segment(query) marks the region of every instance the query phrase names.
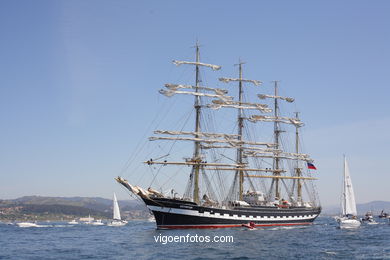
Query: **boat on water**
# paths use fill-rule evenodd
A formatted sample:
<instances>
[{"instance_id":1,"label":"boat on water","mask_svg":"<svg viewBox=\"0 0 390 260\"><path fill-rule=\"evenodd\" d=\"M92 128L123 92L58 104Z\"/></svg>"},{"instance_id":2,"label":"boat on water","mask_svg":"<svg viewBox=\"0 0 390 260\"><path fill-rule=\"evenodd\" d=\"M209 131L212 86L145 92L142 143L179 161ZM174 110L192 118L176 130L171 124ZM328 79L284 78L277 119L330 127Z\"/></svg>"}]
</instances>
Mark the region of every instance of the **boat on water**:
<instances>
[{"instance_id":1,"label":"boat on water","mask_svg":"<svg viewBox=\"0 0 390 260\"><path fill-rule=\"evenodd\" d=\"M360 227L361 223L357 217L357 212L355 198L349 168L346 157L344 155L344 164L343 185L343 189L341 202L342 214L337 220L341 229L351 229Z\"/></svg>"},{"instance_id":2,"label":"boat on water","mask_svg":"<svg viewBox=\"0 0 390 260\"><path fill-rule=\"evenodd\" d=\"M84 224L92 223L94 220L94 218L89 215L88 217L79 218L79 221Z\"/></svg>"},{"instance_id":3,"label":"boat on water","mask_svg":"<svg viewBox=\"0 0 390 260\"><path fill-rule=\"evenodd\" d=\"M20 222L16 223L17 226L22 227L38 227L40 226L36 223L30 222Z\"/></svg>"},{"instance_id":4,"label":"boat on water","mask_svg":"<svg viewBox=\"0 0 390 260\"><path fill-rule=\"evenodd\" d=\"M121 219L120 211L116 195L114 192L113 199L113 220L106 225L111 226L123 226L127 224L128 222L124 220Z\"/></svg>"},{"instance_id":5,"label":"boat on water","mask_svg":"<svg viewBox=\"0 0 390 260\"><path fill-rule=\"evenodd\" d=\"M253 222L251 222L247 224L242 224L242 228L243 227L250 229L255 229L255 223Z\"/></svg>"},{"instance_id":6,"label":"boat on water","mask_svg":"<svg viewBox=\"0 0 390 260\"><path fill-rule=\"evenodd\" d=\"M77 219L74 219L71 221L67 223L71 225L76 225L80 223L75 220Z\"/></svg>"},{"instance_id":7,"label":"boat on water","mask_svg":"<svg viewBox=\"0 0 390 260\"><path fill-rule=\"evenodd\" d=\"M368 211L365 215L361 220L361 222L369 224L378 224L375 220L375 219L371 211Z\"/></svg>"},{"instance_id":8,"label":"boat on water","mask_svg":"<svg viewBox=\"0 0 390 260\"><path fill-rule=\"evenodd\" d=\"M97 220L87 223L88 224L98 226L105 225L102 221L101 219L97 219Z\"/></svg>"},{"instance_id":9,"label":"boat on water","mask_svg":"<svg viewBox=\"0 0 390 260\"><path fill-rule=\"evenodd\" d=\"M93 225L97 226L104 225L104 224L101 219L99 219L95 220L94 218L89 215L88 217L84 218L80 218L79 220L82 224Z\"/></svg>"},{"instance_id":10,"label":"boat on water","mask_svg":"<svg viewBox=\"0 0 390 260\"><path fill-rule=\"evenodd\" d=\"M155 136L150 137L149 141L159 141L159 148L153 151L162 151L161 143L167 144L168 154L145 160L144 164L153 172L153 183L147 188L140 187L119 176L115 179L145 204L154 215L157 229L208 228L217 228L240 227L252 222L254 226L283 226L311 224L322 211L313 183L312 170L316 169L309 155L301 151L300 128L304 125L297 113L283 114L281 103L286 106L294 102L293 98L279 95L279 81L273 81L270 93L257 93L246 96L244 92L261 85L262 81L243 78L243 61L238 63L238 78L223 77L218 80L222 83L235 83L237 90L233 91L203 85L203 69L219 70L221 66L200 62L199 44L196 44L195 61L172 61L177 66L193 66L195 70L195 84L165 84L165 88L158 91L163 95L172 99L187 95L193 96L192 115L186 119L193 119L195 126L186 124L189 120L184 120L178 116L178 110L170 116L180 118L178 128L167 130L154 130ZM187 184L177 183L176 189L183 189L181 193L172 190L171 194L163 194L165 189L154 181L158 175L165 175L165 181L175 177L174 172L188 175ZM179 143L191 143L183 153L174 153L174 146ZM160 174L166 168L171 168L166 173ZM218 117L220 110L225 114ZM147 173L137 171L141 176ZM192 152L187 151L192 148Z\"/></svg>"},{"instance_id":11,"label":"boat on water","mask_svg":"<svg viewBox=\"0 0 390 260\"><path fill-rule=\"evenodd\" d=\"M383 211L385 210L382 210L379 216L379 218L390 218L390 215L387 213Z\"/></svg>"}]
</instances>

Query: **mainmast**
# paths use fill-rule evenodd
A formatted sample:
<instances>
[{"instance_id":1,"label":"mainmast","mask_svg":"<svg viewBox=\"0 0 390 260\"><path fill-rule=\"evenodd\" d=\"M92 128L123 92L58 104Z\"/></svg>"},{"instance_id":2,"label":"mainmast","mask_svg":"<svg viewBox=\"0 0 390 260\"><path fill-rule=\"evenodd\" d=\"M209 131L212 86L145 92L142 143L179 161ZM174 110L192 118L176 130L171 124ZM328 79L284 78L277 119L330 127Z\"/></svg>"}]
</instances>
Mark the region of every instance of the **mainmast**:
<instances>
[{"instance_id":1,"label":"mainmast","mask_svg":"<svg viewBox=\"0 0 390 260\"><path fill-rule=\"evenodd\" d=\"M199 203L199 177L201 157L200 154L200 143L199 141L195 141L193 161L199 163L194 165L193 166L194 181L193 200L195 203ZM196 112L195 129L195 133L199 133L200 131L200 127L201 107L200 96L195 95L195 103L194 107ZM200 62L199 45L197 41L195 48L196 46L196 71L195 88L195 92L198 93L199 91L199 67L198 63ZM195 138L199 138L199 134L195 134Z\"/></svg>"},{"instance_id":2,"label":"mainmast","mask_svg":"<svg viewBox=\"0 0 390 260\"><path fill-rule=\"evenodd\" d=\"M274 122L274 137L275 149L278 150L280 149L279 140L280 132L281 132L279 128L279 123L276 119ZM273 171L274 176L279 176L280 174L279 170L280 158L278 157L274 157L274 173ZM275 197L279 199L281 199L280 198L279 178L272 179L274 183L275 181ZM279 116L278 98L274 98L274 117L277 119ZM274 81L274 93L275 97L278 97L278 81Z\"/></svg>"},{"instance_id":3,"label":"mainmast","mask_svg":"<svg viewBox=\"0 0 390 260\"><path fill-rule=\"evenodd\" d=\"M261 111L269 111L266 105L260 104L248 103L243 101L243 82L251 83L258 86L263 82L257 80L243 79L242 72L242 65L244 64L240 59L238 65L239 67L239 78L220 78L219 80L226 83L230 82L234 82L238 81L239 93L239 98L238 102L219 102L221 107L233 107L238 109L238 142L241 142L243 139L243 135L244 119L245 119L243 111L245 109L257 109ZM243 192L244 174L244 170L243 155L243 147L244 141L237 146L237 159L236 163L242 167L237 167L235 177L235 182L237 179L238 176L238 186L239 200L243 200Z\"/></svg>"},{"instance_id":4,"label":"mainmast","mask_svg":"<svg viewBox=\"0 0 390 260\"><path fill-rule=\"evenodd\" d=\"M238 140L240 141L242 140L243 126L243 119L244 121L243 114L243 109L240 107L238 110ZM243 62L239 61L239 65L238 63L239 69L239 105L241 105L243 101L242 74L242 66ZM239 176L239 201L243 200L243 190L244 174L243 170L237 170L237 172ZM243 163L243 158L242 154L243 148L242 150L242 145L240 145L237 150L237 161L238 165Z\"/></svg>"}]
</instances>

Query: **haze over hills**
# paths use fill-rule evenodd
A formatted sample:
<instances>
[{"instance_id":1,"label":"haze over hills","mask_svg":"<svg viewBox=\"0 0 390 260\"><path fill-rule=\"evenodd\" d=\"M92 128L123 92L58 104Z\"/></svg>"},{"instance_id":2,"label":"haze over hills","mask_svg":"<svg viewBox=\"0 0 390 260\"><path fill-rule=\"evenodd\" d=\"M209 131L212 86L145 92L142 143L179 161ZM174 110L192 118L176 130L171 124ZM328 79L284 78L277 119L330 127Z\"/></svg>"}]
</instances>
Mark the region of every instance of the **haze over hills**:
<instances>
[{"instance_id":1,"label":"haze over hills","mask_svg":"<svg viewBox=\"0 0 390 260\"><path fill-rule=\"evenodd\" d=\"M87 216L89 215L100 218L112 218L112 200L96 197L55 197L33 196L26 196L20 198L8 200L0 200L0 220L33 219L69 219ZM149 215L147 208L142 204L135 200L122 200L118 201L122 214L123 218L131 219L138 218L147 218Z\"/></svg>"},{"instance_id":2,"label":"haze over hills","mask_svg":"<svg viewBox=\"0 0 390 260\"><path fill-rule=\"evenodd\" d=\"M81 217L89 215L102 218L112 218L112 200L98 197L55 197L33 196L25 196L16 199L4 200L0 200L0 219L15 219L30 218L36 216L41 219L62 219L60 218L68 219L77 217ZM149 210L143 204L136 200L118 200L123 217L129 219L142 218L146 218L150 216ZM383 211L390 213L390 202L386 201L373 201L371 202L357 205L358 215L364 215L367 211L371 211L376 215ZM340 206L337 205L333 206L325 206L321 214L325 216L328 215L332 216L340 214Z\"/></svg>"},{"instance_id":3,"label":"haze over hills","mask_svg":"<svg viewBox=\"0 0 390 260\"><path fill-rule=\"evenodd\" d=\"M357 207L358 215L364 215L366 212L371 211L376 215L380 213L383 210L389 213L390 211L390 202L386 201L374 201L366 203L358 204L357 203ZM339 205L332 205L334 206L329 206L323 207L323 212L320 214L325 215L336 215L340 214L341 208Z\"/></svg>"},{"instance_id":4,"label":"haze over hills","mask_svg":"<svg viewBox=\"0 0 390 260\"><path fill-rule=\"evenodd\" d=\"M110 209L112 206L112 200L98 197L56 197L34 196L25 196L16 199L10 200L3 200L6 201L20 203L25 204L48 205L54 205L52 204L61 205L66 205L83 207L92 209L97 210L104 211ZM138 208L142 205L135 200L119 200L118 202L123 210L129 210L133 209Z\"/></svg>"}]
</instances>

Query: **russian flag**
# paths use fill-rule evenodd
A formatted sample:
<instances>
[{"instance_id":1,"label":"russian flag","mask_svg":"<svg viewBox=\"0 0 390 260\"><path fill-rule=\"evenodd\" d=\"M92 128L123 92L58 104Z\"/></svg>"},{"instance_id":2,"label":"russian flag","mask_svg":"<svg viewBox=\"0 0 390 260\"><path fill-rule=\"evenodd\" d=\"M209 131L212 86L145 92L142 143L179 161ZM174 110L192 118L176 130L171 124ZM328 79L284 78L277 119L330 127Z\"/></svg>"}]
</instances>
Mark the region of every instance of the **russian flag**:
<instances>
[{"instance_id":1,"label":"russian flag","mask_svg":"<svg viewBox=\"0 0 390 260\"><path fill-rule=\"evenodd\" d=\"M313 166L315 165L309 162L307 162L307 166L309 170L310 169L317 170L315 166Z\"/></svg>"}]
</instances>

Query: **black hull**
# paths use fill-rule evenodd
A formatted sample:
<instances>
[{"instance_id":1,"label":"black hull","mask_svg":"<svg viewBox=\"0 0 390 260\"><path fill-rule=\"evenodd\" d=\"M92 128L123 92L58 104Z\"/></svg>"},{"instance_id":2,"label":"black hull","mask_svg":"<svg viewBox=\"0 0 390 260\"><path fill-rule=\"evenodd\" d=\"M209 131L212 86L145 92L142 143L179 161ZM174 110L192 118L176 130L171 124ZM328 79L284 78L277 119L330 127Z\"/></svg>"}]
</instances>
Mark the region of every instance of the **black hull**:
<instances>
[{"instance_id":1,"label":"black hull","mask_svg":"<svg viewBox=\"0 0 390 260\"><path fill-rule=\"evenodd\" d=\"M153 213L156 220L157 228L162 229L208 228L216 228L239 227L250 222L255 223L255 226L280 226L307 225L311 224L321 212L321 207L314 208L298 207L281 208L266 206L242 207L238 207L231 209L225 209L199 206L194 203L186 201L161 198L143 198L146 205Z\"/></svg>"}]
</instances>

